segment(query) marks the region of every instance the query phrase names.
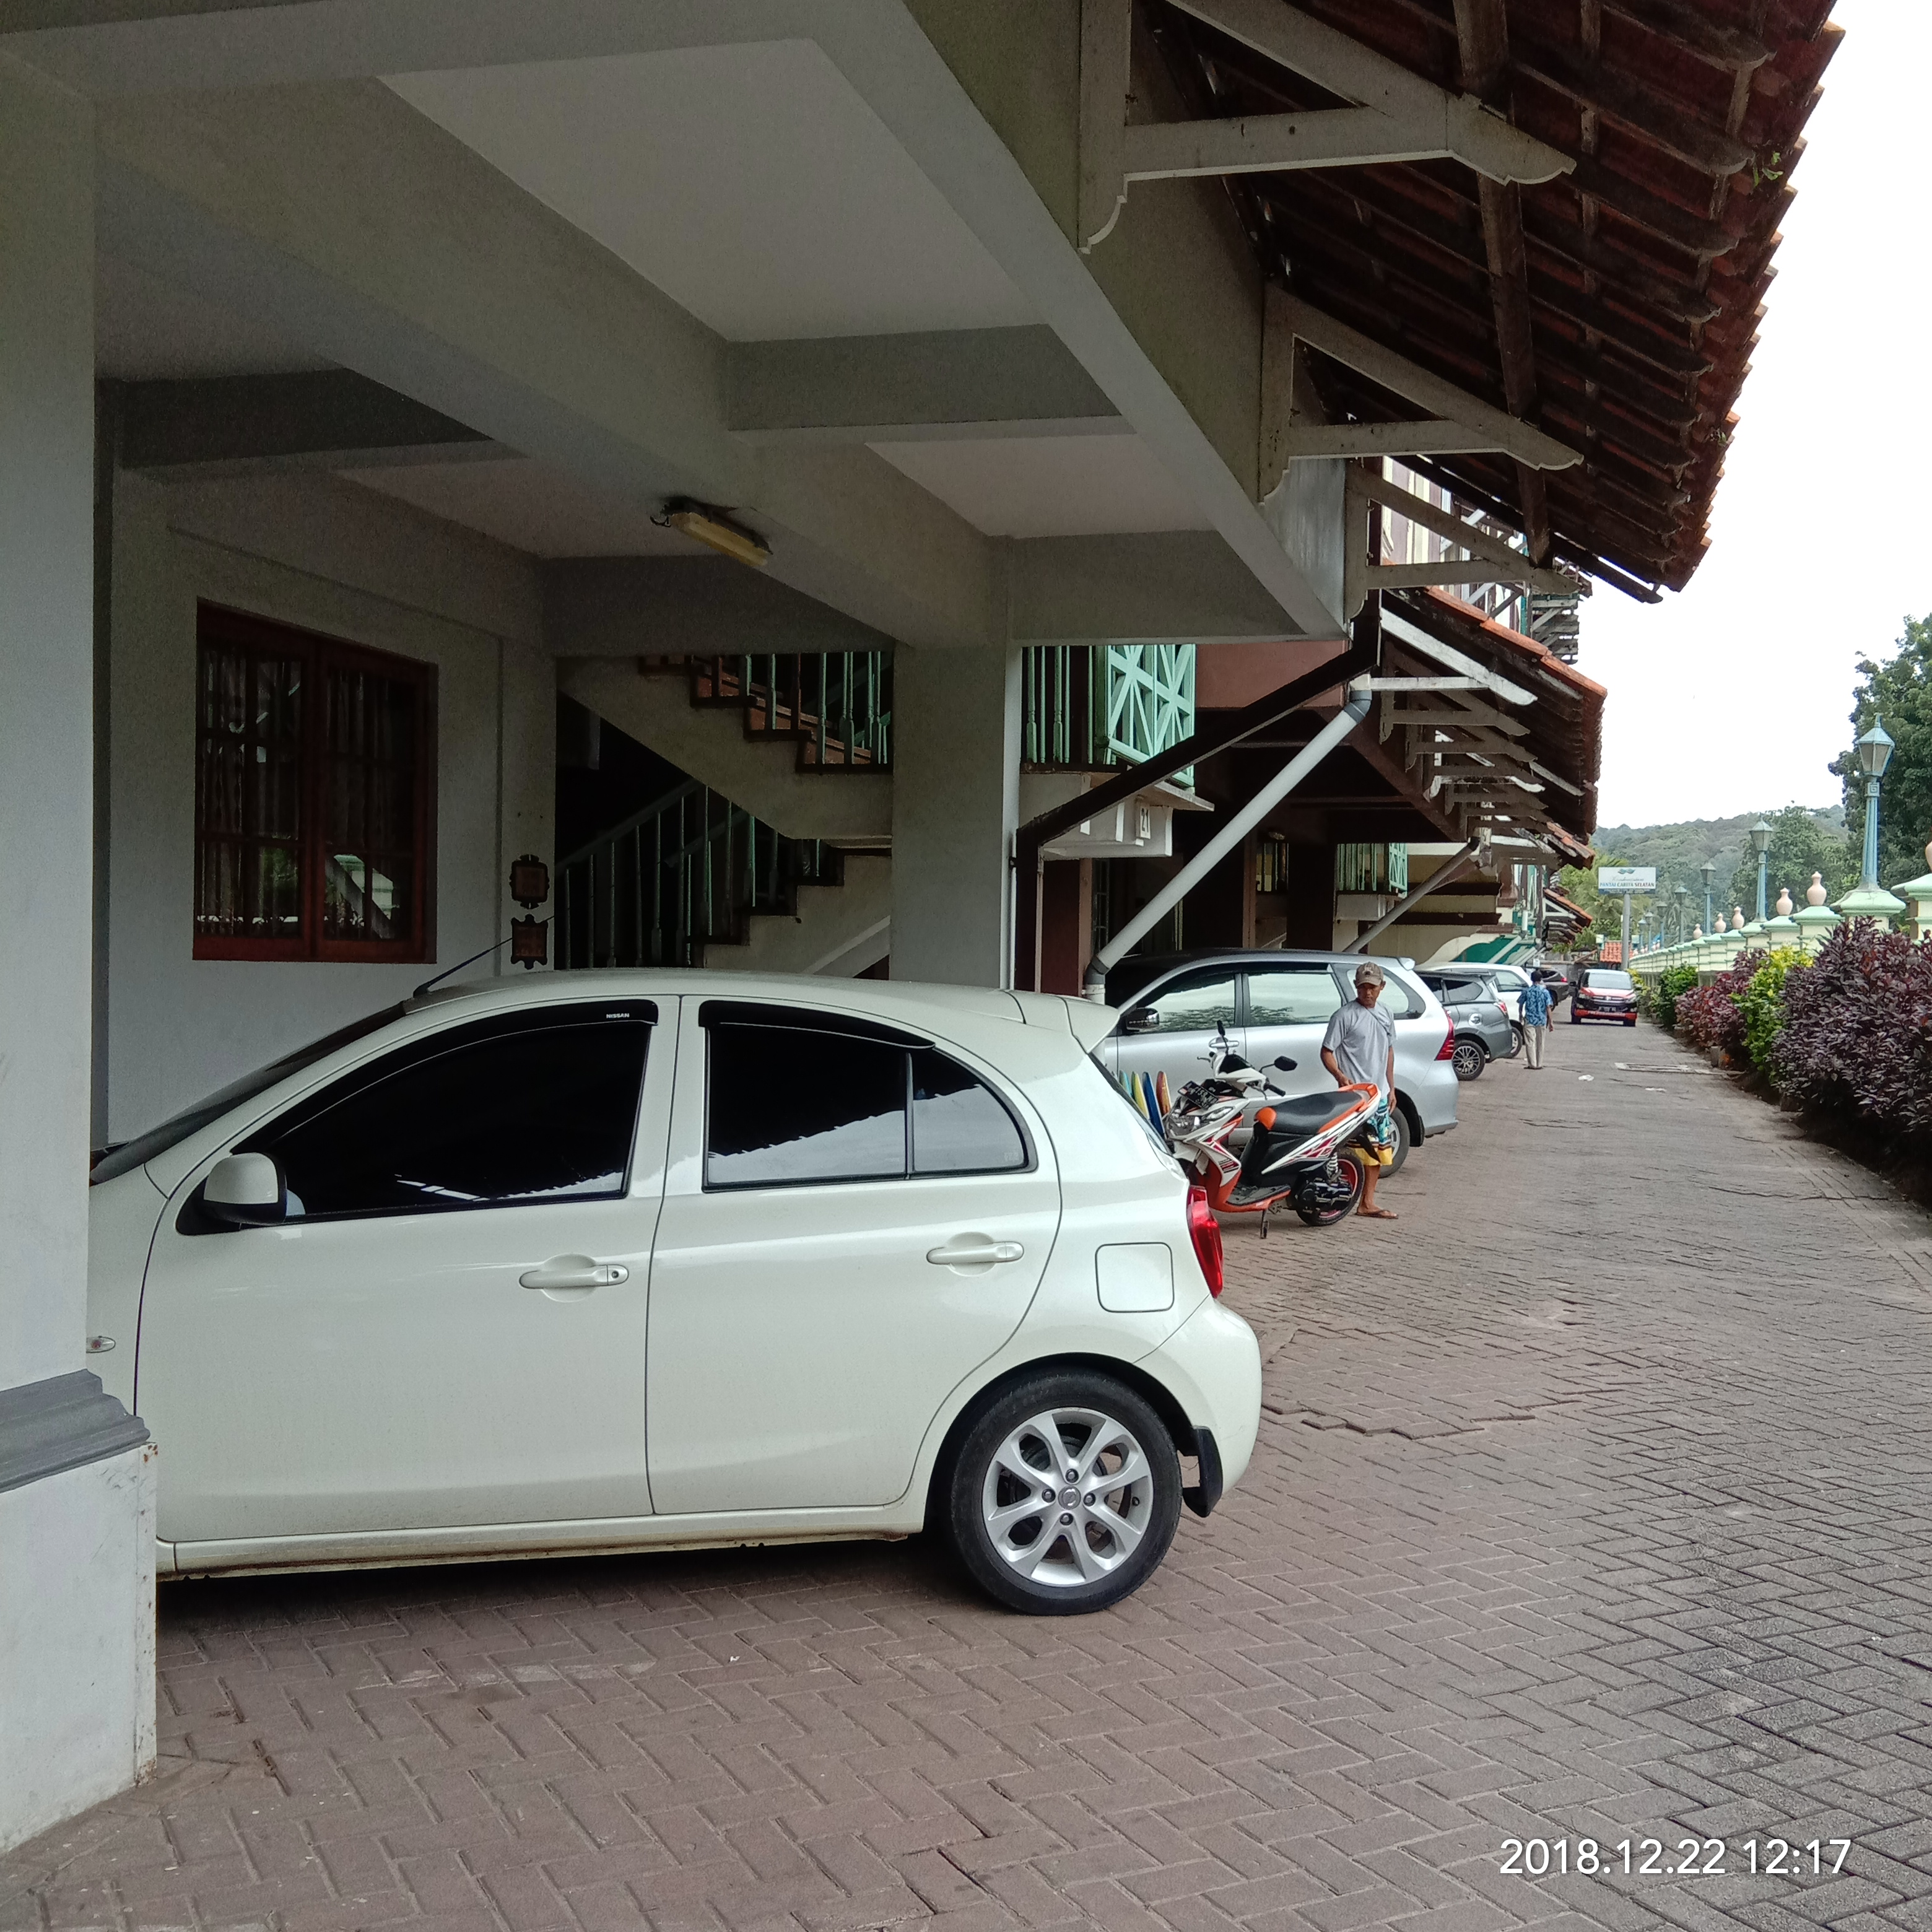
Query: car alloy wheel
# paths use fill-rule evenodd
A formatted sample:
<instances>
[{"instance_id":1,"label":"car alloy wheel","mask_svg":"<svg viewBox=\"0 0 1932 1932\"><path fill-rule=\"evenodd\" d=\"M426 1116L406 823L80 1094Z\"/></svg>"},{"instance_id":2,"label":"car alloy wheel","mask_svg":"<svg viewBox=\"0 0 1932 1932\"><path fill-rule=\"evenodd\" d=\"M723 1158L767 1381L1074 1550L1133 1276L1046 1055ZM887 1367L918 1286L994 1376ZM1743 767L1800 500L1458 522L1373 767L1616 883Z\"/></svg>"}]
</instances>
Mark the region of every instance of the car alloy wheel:
<instances>
[{"instance_id":1,"label":"car alloy wheel","mask_svg":"<svg viewBox=\"0 0 1932 1932\"><path fill-rule=\"evenodd\" d=\"M1456 1078L1465 1083L1478 1078L1484 1070L1486 1061L1486 1052L1478 1042L1466 1040L1456 1042L1451 1056L1452 1067Z\"/></svg>"},{"instance_id":2,"label":"car alloy wheel","mask_svg":"<svg viewBox=\"0 0 1932 1932\"><path fill-rule=\"evenodd\" d=\"M1166 1427L1139 1396L1108 1377L1082 1372L1046 1373L1028 1377L994 1402L968 1431L951 1472L949 1516L952 1544L969 1574L988 1593L1011 1607L1036 1614L1075 1614L1102 1609L1131 1594L1160 1562L1179 1520L1180 1463Z\"/></svg>"}]
</instances>

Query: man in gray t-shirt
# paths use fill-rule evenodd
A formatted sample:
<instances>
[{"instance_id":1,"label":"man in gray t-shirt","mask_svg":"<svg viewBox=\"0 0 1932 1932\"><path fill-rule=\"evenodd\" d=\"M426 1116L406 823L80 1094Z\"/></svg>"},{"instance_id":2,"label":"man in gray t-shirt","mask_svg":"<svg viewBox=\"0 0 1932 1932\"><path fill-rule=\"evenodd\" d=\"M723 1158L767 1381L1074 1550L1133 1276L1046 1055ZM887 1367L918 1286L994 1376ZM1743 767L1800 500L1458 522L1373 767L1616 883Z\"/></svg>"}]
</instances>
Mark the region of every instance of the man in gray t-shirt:
<instances>
[{"instance_id":1,"label":"man in gray t-shirt","mask_svg":"<svg viewBox=\"0 0 1932 1932\"><path fill-rule=\"evenodd\" d=\"M1394 1102L1395 1028L1392 1017L1378 1004L1385 980L1381 968L1366 961L1356 970L1356 1002L1341 1007L1332 1016L1324 1036L1321 1054L1322 1064L1340 1086L1373 1084L1378 1089L1384 1114ZM1391 1211L1376 1205L1375 1197L1380 1170L1378 1162L1366 1162L1364 1187L1358 1215L1371 1219L1396 1219Z\"/></svg>"}]
</instances>

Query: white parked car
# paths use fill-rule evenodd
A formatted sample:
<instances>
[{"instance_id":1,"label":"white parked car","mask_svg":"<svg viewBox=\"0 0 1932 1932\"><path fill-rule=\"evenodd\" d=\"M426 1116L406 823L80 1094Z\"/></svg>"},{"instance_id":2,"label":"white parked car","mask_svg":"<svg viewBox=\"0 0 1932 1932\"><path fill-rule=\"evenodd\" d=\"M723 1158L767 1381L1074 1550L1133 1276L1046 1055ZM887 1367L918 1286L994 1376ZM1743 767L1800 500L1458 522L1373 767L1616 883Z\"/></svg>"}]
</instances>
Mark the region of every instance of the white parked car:
<instances>
[{"instance_id":1,"label":"white parked car","mask_svg":"<svg viewBox=\"0 0 1932 1932\"><path fill-rule=\"evenodd\" d=\"M933 986L604 970L439 990L315 1043L103 1157L93 1172L89 1327L104 1382L146 1419L160 1448L158 1528L163 1574L944 1533L980 1585L1012 1607L1048 1613L1099 1609L1135 1589L1165 1555L1184 1500L1204 1516L1247 1465L1259 1422L1259 1352L1247 1324L1219 1305L1220 1242L1204 1201L1089 1054L1116 1016L1083 1000Z\"/></svg>"}]
</instances>

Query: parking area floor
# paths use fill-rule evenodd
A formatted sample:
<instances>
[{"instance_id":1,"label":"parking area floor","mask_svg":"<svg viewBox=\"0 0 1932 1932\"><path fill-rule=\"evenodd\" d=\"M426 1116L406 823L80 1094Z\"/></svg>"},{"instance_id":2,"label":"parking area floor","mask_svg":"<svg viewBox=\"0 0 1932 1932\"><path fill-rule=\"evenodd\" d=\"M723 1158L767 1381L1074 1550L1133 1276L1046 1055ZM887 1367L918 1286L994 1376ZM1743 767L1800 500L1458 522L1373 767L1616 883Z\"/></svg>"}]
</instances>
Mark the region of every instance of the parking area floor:
<instances>
[{"instance_id":1,"label":"parking area floor","mask_svg":"<svg viewBox=\"0 0 1932 1932\"><path fill-rule=\"evenodd\" d=\"M1166 1568L1126 1606L1091 1618L1028 1620L988 1608L918 1546L868 1546L176 1586L161 1594L161 1767L152 1784L0 1862L0 1928L580 1929L1104 1927L1471 1932L1522 1924L1932 1928L1932 1223L1654 1031L1557 1027L1544 1071L1502 1063L1464 1092L1461 1130L1427 1146L1386 1191L1398 1222L1230 1234L1231 1297L1262 1334L1268 1405L1254 1468L1209 1522L1186 1518Z\"/></svg>"}]
</instances>

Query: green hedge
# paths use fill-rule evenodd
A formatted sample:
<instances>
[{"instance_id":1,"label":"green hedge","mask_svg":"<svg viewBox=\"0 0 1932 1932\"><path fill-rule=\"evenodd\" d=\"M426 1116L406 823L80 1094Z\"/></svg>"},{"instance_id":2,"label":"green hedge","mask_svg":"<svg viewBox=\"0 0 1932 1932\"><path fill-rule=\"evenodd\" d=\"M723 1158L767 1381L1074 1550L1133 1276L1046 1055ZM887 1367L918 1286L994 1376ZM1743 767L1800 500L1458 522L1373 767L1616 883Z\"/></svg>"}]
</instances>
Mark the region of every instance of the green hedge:
<instances>
[{"instance_id":1,"label":"green hedge","mask_svg":"<svg viewBox=\"0 0 1932 1932\"><path fill-rule=\"evenodd\" d=\"M1687 964L1668 968L1655 977L1649 1003L1652 1016L1666 1030L1675 1030L1677 1001L1682 994L1696 987L1699 978L1696 967Z\"/></svg>"},{"instance_id":2,"label":"green hedge","mask_svg":"<svg viewBox=\"0 0 1932 1932\"><path fill-rule=\"evenodd\" d=\"M1768 1076L1772 1072L1772 1054L1779 1032L1784 1024L1784 989L1790 973L1807 968L1810 962L1802 950L1786 947L1774 949L1766 954L1738 1003L1744 1016L1746 1048L1754 1068Z\"/></svg>"}]
</instances>

